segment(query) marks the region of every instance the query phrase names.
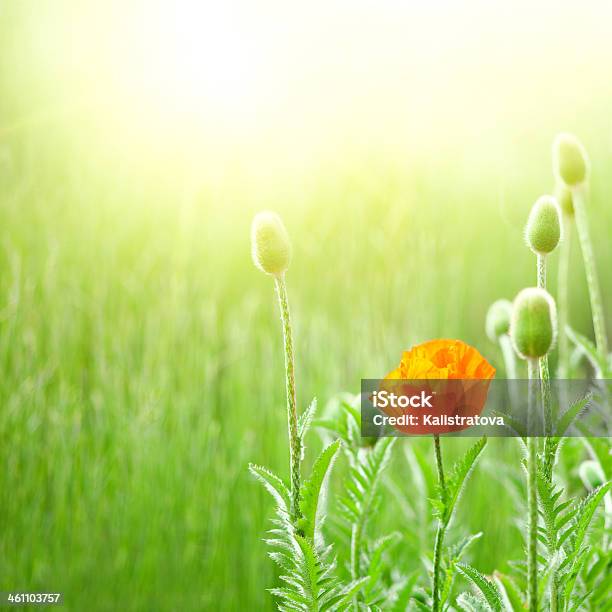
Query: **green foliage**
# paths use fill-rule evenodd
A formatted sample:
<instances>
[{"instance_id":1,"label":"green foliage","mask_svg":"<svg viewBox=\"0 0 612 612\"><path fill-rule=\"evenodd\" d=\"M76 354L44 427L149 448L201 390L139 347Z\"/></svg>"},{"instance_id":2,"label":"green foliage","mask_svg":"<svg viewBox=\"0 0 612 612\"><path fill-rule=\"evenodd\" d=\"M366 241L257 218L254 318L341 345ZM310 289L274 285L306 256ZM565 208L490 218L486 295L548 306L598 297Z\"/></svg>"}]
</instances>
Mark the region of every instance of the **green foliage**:
<instances>
[{"instance_id":1,"label":"green foliage","mask_svg":"<svg viewBox=\"0 0 612 612\"><path fill-rule=\"evenodd\" d=\"M457 563L457 570L473 583L483 596L490 610L497 612L501 612L503 607L502 602L501 595L497 586L477 570L471 566L463 563Z\"/></svg>"},{"instance_id":2,"label":"green foliage","mask_svg":"<svg viewBox=\"0 0 612 612\"><path fill-rule=\"evenodd\" d=\"M587 393L584 397L575 401L559 418L555 426L555 436L560 437L566 434L566 433L576 419L587 407L592 397L592 393Z\"/></svg>"},{"instance_id":3,"label":"green foliage","mask_svg":"<svg viewBox=\"0 0 612 612\"><path fill-rule=\"evenodd\" d=\"M291 500L289 489L278 476L265 468L251 464L248 469L264 486L276 502L276 519L266 542L271 548L270 557L280 568L282 573L280 577L286 586L271 589L272 594L280 600L279 609L309 612L345 609L370 579L366 576L343 585L336 573L336 563L331 546L325 546L319 534L321 521L320 506L328 474L342 443L339 439L324 448L314 462L309 476L300 486L300 516L295 525L290 516ZM301 418L297 428L301 443L313 417L316 406L314 400Z\"/></svg>"},{"instance_id":4,"label":"green foliage","mask_svg":"<svg viewBox=\"0 0 612 612\"><path fill-rule=\"evenodd\" d=\"M486 437L482 437L455 463L446 480L446 497L445 501L441 490L438 486L438 493L437 498L431 500L434 509L434 513L444 526L448 526L451 520L457 501L461 494L469 476L487 442Z\"/></svg>"},{"instance_id":5,"label":"green foliage","mask_svg":"<svg viewBox=\"0 0 612 612\"><path fill-rule=\"evenodd\" d=\"M314 539L318 507L322 492L324 482L329 469L339 449L341 442L338 440L328 446L320 453L313 466L310 478L304 481L301 487L300 494L300 512L301 516L298 520L298 528L307 538Z\"/></svg>"},{"instance_id":6,"label":"green foliage","mask_svg":"<svg viewBox=\"0 0 612 612\"><path fill-rule=\"evenodd\" d=\"M464 554L471 544L481 538L483 534L481 532L476 534L466 535L457 543L448 547L445 557L444 568L444 572L445 576L442 589L441 598L441 602L446 602L450 597L456 573L457 563L463 558Z\"/></svg>"},{"instance_id":7,"label":"green foliage","mask_svg":"<svg viewBox=\"0 0 612 612\"><path fill-rule=\"evenodd\" d=\"M343 585L335 573L336 565L331 546L325 546L315 537L319 504L326 476L341 443L339 439L322 451L314 463L310 477L303 483L301 499L301 516L296 529L289 516L290 500L288 489L281 479L267 469L253 465L248 466L251 472L264 486L276 502L276 517L273 529L269 530L270 537L266 541L271 548L270 556L283 572L280 577L286 586L271 589L272 594L280 600L279 609L283 611L321 612L346 609L355 595L367 583L367 577Z\"/></svg>"},{"instance_id":8,"label":"green foliage","mask_svg":"<svg viewBox=\"0 0 612 612\"><path fill-rule=\"evenodd\" d=\"M456 604L457 608L465 612L490 612L490 608L483 598L468 592L463 592L457 597Z\"/></svg>"},{"instance_id":9,"label":"green foliage","mask_svg":"<svg viewBox=\"0 0 612 612\"><path fill-rule=\"evenodd\" d=\"M344 493L337 502L338 514L336 521L340 531L347 535L348 563L351 578L355 580L368 575L368 580L357 600L366 606L377 606L385 602L389 603L397 597L387 584L389 569L384 554L401 539L400 533L392 533L374 540L369 537L367 526L369 519L375 515L381 496L380 486L383 473L388 466L396 439L389 437L370 441L364 447L364 441L360 435L360 413L352 403L341 399L337 408L337 412L327 419L316 421L318 425L339 436L344 442L343 447L349 463L348 476L345 481Z\"/></svg>"},{"instance_id":10,"label":"green foliage","mask_svg":"<svg viewBox=\"0 0 612 612\"><path fill-rule=\"evenodd\" d=\"M612 483L608 482L595 489L584 499L577 501L570 499L562 501L563 489L551 480L543 465L539 465L537 477L538 496L543 526L539 531L539 539L546 547L548 553L547 558L542 560L544 566L543 579L540 584L543 596L545 580L555 581L555 588L551 593L557 593L557 587L564 586L557 596L561 605L569 606L574 598L574 591L578 577L594 553L594 548L583 544L596 509L610 489ZM591 576L592 581L597 575L595 571ZM601 558L597 563L605 565ZM592 590L597 587L593 583Z\"/></svg>"},{"instance_id":11,"label":"green foliage","mask_svg":"<svg viewBox=\"0 0 612 612\"><path fill-rule=\"evenodd\" d=\"M309 430L315 415L317 407L317 401L315 397L311 402L307 409L298 417L298 436L300 440L300 446L303 451L304 448L304 439L306 435Z\"/></svg>"},{"instance_id":12,"label":"green foliage","mask_svg":"<svg viewBox=\"0 0 612 612\"><path fill-rule=\"evenodd\" d=\"M289 514L290 504L290 492L288 488L279 477L269 470L267 468L253 464L249 464L249 470L257 480L261 482L266 489L273 497L277 504L277 508Z\"/></svg>"}]
</instances>

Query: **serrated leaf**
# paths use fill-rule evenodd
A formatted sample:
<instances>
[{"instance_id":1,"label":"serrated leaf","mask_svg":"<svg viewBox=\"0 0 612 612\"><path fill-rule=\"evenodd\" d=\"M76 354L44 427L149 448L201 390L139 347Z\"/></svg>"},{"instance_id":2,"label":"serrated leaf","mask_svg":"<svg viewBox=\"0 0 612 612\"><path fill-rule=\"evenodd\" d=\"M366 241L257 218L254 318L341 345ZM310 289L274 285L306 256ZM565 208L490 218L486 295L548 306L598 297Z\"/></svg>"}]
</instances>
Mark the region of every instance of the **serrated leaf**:
<instances>
[{"instance_id":1,"label":"serrated leaf","mask_svg":"<svg viewBox=\"0 0 612 612\"><path fill-rule=\"evenodd\" d=\"M300 493L300 510L301 516L298 522L298 528L301 529L305 536L314 540L318 507L325 478L341 443L339 439L323 449L313 465L310 477L303 483Z\"/></svg>"},{"instance_id":2,"label":"serrated leaf","mask_svg":"<svg viewBox=\"0 0 612 612\"><path fill-rule=\"evenodd\" d=\"M589 403L592 398L592 393L587 393L584 397L573 403L570 407L559 419L555 428L555 436L560 437L564 436L566 432L578 416L587 408Z\"/></svg>"},{"instance_id":3,"label":"serrated leaf","mask_svg":"<svg viewBox=\"0 0 612 612\"><path fill-rule=\"evenodd\" d=\"M308 407L300 416L298 420L298 437L303 441L306 434L309 429L313 419L316 412L317 404L317 399L313 397L313 399Z\"/></svg>"},{"instance_id":4,"label":"serrated leaf","mask_svg":"<svg viewBox=\"0 0 612 612\"><path fill-rule=\"evenodd\" d=\"M321 611L334 611L342 608L351 601L368 580L368 577L364 577L357 580L352 581L337 594L331 597L323 599L321 602Z\"/></svg>"},{"instance_id":5,"label":"serrated leaf","mask_svg":"<svg viewBox=\"0 0 612 612\"><path fill-rule=\"evenodd\" d=\"M487 443L486 437L482 437L455 463L446 482L446 500L444 501L440 490L439 497L443 504L442 509L438 504L434 505L434 511L443 524L447 527L450 522L456 503L471 472L479 456Z\"/></svg>"},{"instance_id":6,"label":"serrated leaf","mask_svg":"<svg viewBox=\"0 0 612 612\"><path fill-rule=\"evenodd\" d=\"M249 464L249 470L254 477L263 484L267 491L270 493L277 503L284 511L288 512L291 505L289 490L280 478L275 474L266 468L253 464Z\"/></svg>"},{"instance_id":7,"label":"serrated leaf","mask_svg":"<svg viewBox=\"0 0 612 612\"><path fill-rule=\"evenodd\" d=\"M502 603L501 596L497 587L494 583L489 580L477 570L471 566L463 563L458 563L457 566L458 571L471 581L478 589L488 604L494 612L501 612L502 608Z\"/></svg>"},{"instance_id":8,"label":"serrated leaf","mask_svg":"<svg viewBox=\"0 0 612 612\"><path fill-rule=\"evenodd\" d=\"M308 605L308 599L294 590L290 589L286 587L281 587L277 588L269 589L270 592L277 597L300 604Z\"/></svg>"},{"instance_id":9,"label":"serrated leaf","mask_svg":"<svg viewBox=\"0 0 612 612\"><path fill-rule=\"evenodd\" d=\"M463 592L456 598L456 605L464 612L490 612L490 607L482 598L478 597L471 593L467 592Z\"/></svg>"},{"instance_id":10,"label":"serrated leaf","mask_svg":"<svg viewBox=\"0 0 612 612\"><path fill-rule=\"evenodd\" d=\"M573 520L568 526L568 530L570 534L568 540L568 559L573 562L572 558L578 555L593 516L597 507L612 486L612 481L608 481L592 491L580 504L576 510L576 514Z\"/></svg>"}]
</instances>

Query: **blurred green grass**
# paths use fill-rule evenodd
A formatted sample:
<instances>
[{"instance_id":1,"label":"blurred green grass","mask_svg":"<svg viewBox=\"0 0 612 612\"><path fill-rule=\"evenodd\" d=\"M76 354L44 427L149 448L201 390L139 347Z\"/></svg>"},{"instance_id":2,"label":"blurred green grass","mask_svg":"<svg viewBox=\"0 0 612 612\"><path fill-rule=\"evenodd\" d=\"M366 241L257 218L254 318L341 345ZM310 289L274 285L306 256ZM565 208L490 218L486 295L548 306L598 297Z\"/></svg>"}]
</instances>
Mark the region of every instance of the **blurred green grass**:
<instances>
[{"instance_id":1,"label":"blurred green grass","mask_svg":"<svg viewBox=\"0 0 612 612\"><path fill-rule=\"evenodd\" d=\"M271 609L274 572L261 541L271 515L271 502L246 473L249 460L286 474L287 452L281 337L272 283L249 262L248 228L257 206L239 168L221 188L202 183L187 189L82 155L78 146L17 134L0 145L0 590L64 591L67 610ZM294 261L287 277L296 335L298 398L302 408L316 395L321 404L340 390L357 391L361 377L381 376L394 366L404 348L432 337L458 337L477 346L500 369L499 351L483 335L487 305L534 282L535 263L522 241L521 226L535 197L550 188L549 163L543 146L524 165L533 170L501 188L490 172L466 173L449 158L407 168L384 160L351 165L339 172L321 172L268 198L266 204L282 213L294 242ZM517 445L511 440L492 440L460 506L460 525L485 534L473 550L473 563L487 573L522 555L522 546L515 522L518 515L506 471L520 479ZM612 161L610 151L598 157L589 210L605 297L612 294L610 251L605 248L612 219L612 182L604 180ZM588 303L576 251L572 271L572 323L590 335ZM411 481L400 447L413 444L430 453L428 440L403 440L397 447L392 476L410 492ZM390 496L375 528L402 527L402 515ZM404 571L420 567L421 560L398 549L397 566ZM465 442L450 440L444 443L449 460ZM339 463L331 486L341 487L343 465ZM605 153L605 143L593 141L589 149ZM321 446L316 433L311 433L310 450Z\"/></svg>"}]
</instances>

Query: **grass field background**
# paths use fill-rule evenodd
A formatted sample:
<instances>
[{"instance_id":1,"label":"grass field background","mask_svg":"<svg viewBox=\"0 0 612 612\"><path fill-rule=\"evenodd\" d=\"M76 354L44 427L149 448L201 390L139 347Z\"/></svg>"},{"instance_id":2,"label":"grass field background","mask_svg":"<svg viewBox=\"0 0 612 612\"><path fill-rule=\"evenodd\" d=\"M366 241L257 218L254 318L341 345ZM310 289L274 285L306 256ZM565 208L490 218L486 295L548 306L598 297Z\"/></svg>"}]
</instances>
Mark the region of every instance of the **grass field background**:
<instances>
[{"instance_id":1,"label":"grass field background","mask_svg":"<svg viewBox=\"0 0 612 612\"><path fill-rule=\"evenodd\" d=\"M576 73L583 93L563 97L572 87L560 81L542 100L491 111L494 100L482 102L489 126L479 123L477 108L461 122L462 109L452 109L452 90L445 91L436 116L414 117L408 104L376 124L385 107L372 101L366 117L351 118L327 139L323 124L302 125L299 108L283 122L294 130L266 141L264 131L241 141L234 132L217 148L206 141L204 128L190 136L183 117L125 132L131 115L107 114L104 103L71 105L75 92L92 93L81 81L66 79L56 88L31 40L35 25L60 37L49 6L38 17L31 8L1 12L0 165L0 590L62 591L69 610L272 609L275 574L261 541L272 511L271 502L246 473L249 460L288 474L281 335L272 282L252 267L249 250L249 225L255 211L269 207L282 215L293 241L294 257L287 279L295 327L298 397L302 410L315 395L322 406L339 391L357 392L362 377L378 377L395 367L404 348L433 337L458 337L474 345L503 372L498 350L484 335L484 316L490 303L535 283L535 260L523 243L522 228L534 199L553 188L549 148L556 131L571 129L582 138L593 160L589 212L609 326L611 297L612 159L611 94L596 69ZM471 562L485 573L523 555L511 482L520 481L517 444L512 440L492 440L461 502L457 524L485 534L472 550ZM585 282L576 247L572 254L571 322L581 332L592 335ZM407 445L431 455L430 440L401 440L396 447L391 476L409 495L414 486L403 455ZM375 525L413 529L390 494ZM570 444L563 465L573 489L582 487L575 471L582 447ZM416 569L422 564L408 546L396 551L398 569ZM466 442L451 440L444 446L450 459ZM531 72L519 81L524 94L539 74ZM342 486L343 463L332 476L332 490ZM311 451L322 445L316 431L308 438ZM592 49L605 67L608 49ZM410 128L423 123L412 140ZM22 70L14 67L22 52Z\"/></svg>"}]
</instances>

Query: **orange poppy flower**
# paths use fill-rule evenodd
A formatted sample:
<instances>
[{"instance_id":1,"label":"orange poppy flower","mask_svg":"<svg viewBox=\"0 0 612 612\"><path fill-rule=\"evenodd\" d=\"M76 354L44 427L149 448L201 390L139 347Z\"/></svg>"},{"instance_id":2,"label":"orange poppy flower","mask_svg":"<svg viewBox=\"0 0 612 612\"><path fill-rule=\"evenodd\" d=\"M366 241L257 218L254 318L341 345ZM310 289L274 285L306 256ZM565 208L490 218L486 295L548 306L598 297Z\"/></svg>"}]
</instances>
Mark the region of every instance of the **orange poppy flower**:
<instances>
[{"instance_id":1,"label":"orange poppy flower","mask_svg":"<svg viewBox=\"0 0 612 612\"><path fill-rule=\"evenodd\" d=\"M457 417L475 417L482 412L486 399L490 382L496 371L476 349L459 340L438 339L420 344L403 353L401 361L397 368L388 373L379 388L400 395L412 396L423 392L435 396L433 408L418 409L389 407L384 410L389 416L398 416L410 413L419 415L419 424L403 425L396 425L397 429L405 433L414 434L437 434L463 430L471 426L464 424L466 420ZM434 417L435 425L428 424L425 414Z\"/></svg>"}]
</instances>

